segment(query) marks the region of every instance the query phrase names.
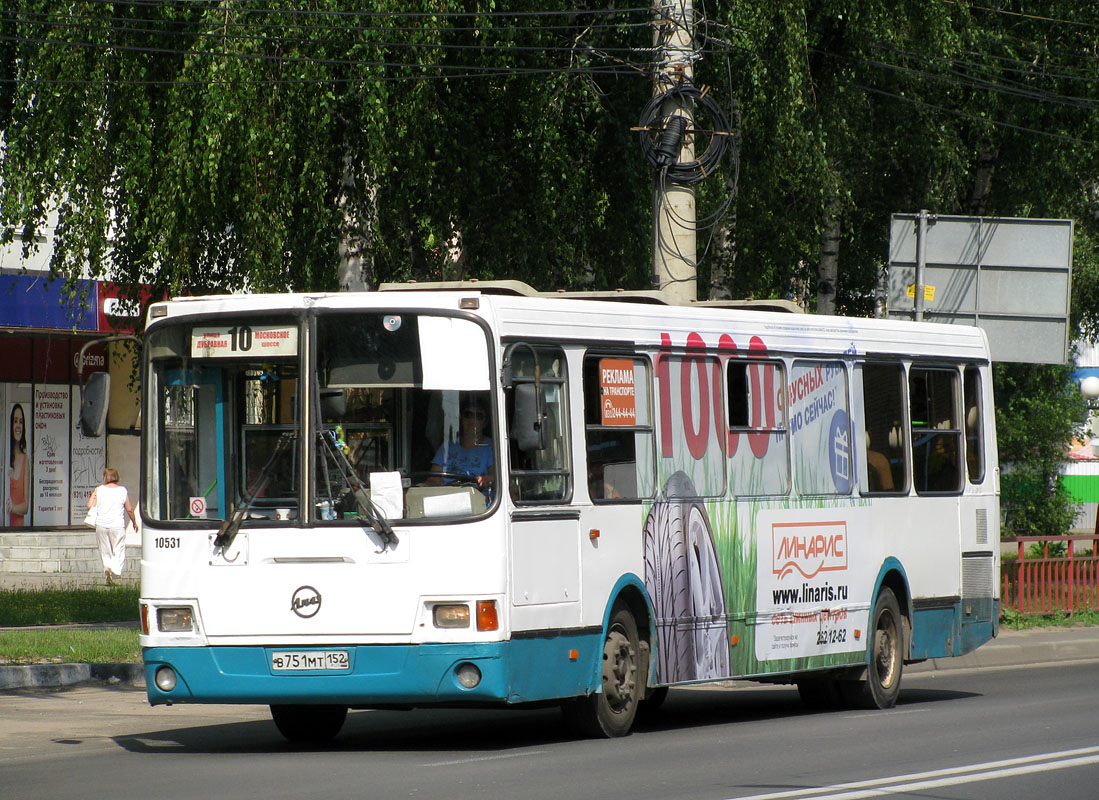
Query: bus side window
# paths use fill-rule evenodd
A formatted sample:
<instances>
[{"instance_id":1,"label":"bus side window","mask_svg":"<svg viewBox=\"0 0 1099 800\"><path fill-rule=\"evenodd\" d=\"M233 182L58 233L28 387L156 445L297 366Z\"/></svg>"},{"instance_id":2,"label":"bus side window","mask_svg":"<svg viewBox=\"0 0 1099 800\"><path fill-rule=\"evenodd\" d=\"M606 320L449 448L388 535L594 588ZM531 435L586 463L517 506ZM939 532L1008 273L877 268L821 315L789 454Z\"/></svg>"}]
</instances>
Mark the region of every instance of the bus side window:
<instances>
[{"instance_id":1,"label":"bus side window","mask_svg":"<svg viewBox=\"0 0 1099 800\"><path fill-rule=\"evenodd\" d=\"M864 423L867 470L863 491L867 494L907 493L907 473L905 433L903 424L904 416L904 372L901 364L882 364L866 363L861 368L862 375Z\"/></svg>"},{"instance_id":2,"label":"bus side window","mask_svg":"<svg viewBox=\"0 0 1099 800\"><path fill-rule=\"evenodd\" d=\"M962 448L962 433L956 387L957 372L951 369L913 368L910 373L909 384L914 485L918 493L948 493L961 491L962 486L961 460Z\"/></svg>"},{"instance_id":3,"label":"bus side window","mask_svg":"<svg viewBox=\"0 0 1099 800\"><path fill-rule=\"evenodd\" d=\"M976 367L969 366L965 368L964 378L965 446L967 469L970 482L974 484L982 483L984 478L983 412L982 401L982 388L980 372Z\"/></svg>"},{"instance_id":4,"label":"bus side window","mask_svg":"<svg viewBox=\"0 0 1099 800\"><path fill-rule=\"evenodd\" d=\"M550 503L567 501L571 495L571 474L569 454L567 392L564 353L556 348L544 347L532 348L524 346L514 349L514 379L516 383L535 383L535 372L530 353L536 352L540 369L538 382L541 392L545 445L541 450L525 451L519 447L515 436L509 436L510 486L511 496L516 503ZM513 425L515 413L515 391L509 391L505 399L508 425Z\"/></svg>"},{"instance_id":5,"label":"bus side window","mask_svg":"<svg viewBox=\"0 0 1099 800\"><path fill-rule=\"evenodd\" d=\"M583 386L588 488L591 500L627 500L651 497L655 492L654 449L654 431L651 418L651 383L648 361L630 356L590 356L584 362Z\"/></svg>"},{"instance_id":6,"label":"bus side window","mask_svg":"<svg viewBox=\"0 0 1099 800\"><path fill-rule=\"evenodd\" d=\"M737 496L782 495L788 493L790 484L786 406L787 391L785 366L782 362L754 358L750 359L729 359L726 366L728 445L728 479L730 492Z\"/></svg>"}]
</instances>

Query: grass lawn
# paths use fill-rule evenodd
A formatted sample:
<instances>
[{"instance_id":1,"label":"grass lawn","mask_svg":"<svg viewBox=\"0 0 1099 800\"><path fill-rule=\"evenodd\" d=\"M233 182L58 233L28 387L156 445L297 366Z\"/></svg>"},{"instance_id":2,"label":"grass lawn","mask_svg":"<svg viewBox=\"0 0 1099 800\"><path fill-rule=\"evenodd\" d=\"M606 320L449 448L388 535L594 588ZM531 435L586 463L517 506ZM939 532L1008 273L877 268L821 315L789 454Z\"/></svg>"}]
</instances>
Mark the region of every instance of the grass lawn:
<instances>
[{"instance_id":1,"label":"grass lawn","mask_svg":"<svg viewBox=\"0 0 1099 800\"><path fill-rule=\"evenodd\" d=\"M139 645L139 631L135 628L38 628L34 629L0 631L0 666L51 663L136 663L141 661L141 649Z\"/></svg>"},{"instance_id":2,"label":"grass lawn","mask_svg":"<svg viewBox=\"0 0 1099 800\"><path fill-rule=\"evenodd\" d=\"M44 663L124 663L141 661L137 627L103 628L75 627L26 627L64 625L75 623L132 623L137 620L139 590L133 586L104 587L89 587L0 590L0 628L9 628L0 632L0 665Z\"/></svg>"},{"instance_id":3,"label":"grass lawn","mask_svg":"<svg viewBox=\"0 0 1099 800\"><path fill-rule=\"evenodd\" d=\"M97 587L49 588L35 589L0 589L0 627L78 623L127 622L137 621L139 613L138 605L139 591L135 586Z\"/></svg>"}]
</instances>

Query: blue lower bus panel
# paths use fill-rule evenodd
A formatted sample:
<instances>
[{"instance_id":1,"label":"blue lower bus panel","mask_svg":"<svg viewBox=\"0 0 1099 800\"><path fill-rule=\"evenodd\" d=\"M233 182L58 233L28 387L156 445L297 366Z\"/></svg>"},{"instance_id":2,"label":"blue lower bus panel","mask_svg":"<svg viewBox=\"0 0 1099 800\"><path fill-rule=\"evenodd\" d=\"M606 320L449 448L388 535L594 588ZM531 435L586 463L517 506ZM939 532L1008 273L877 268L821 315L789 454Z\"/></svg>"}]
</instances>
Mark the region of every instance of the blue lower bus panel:
<instances>
[{"instance_id":1,"label":"blue lower bus panel","mask_svg":"<svg viewBox=\"0 0 1099 800\"><path fill-rule=\"evenodd\" d=\"M601 636L596 634L482 643L308 647L235 646L146 648L144 658L148 698L152 705L175 703L306 703L360 705L460 703L518 703L574 696L597 690L599 677L595 655L601 652ZM288 668L276 670L277 661Z\"/></svg>"}]
</instances>

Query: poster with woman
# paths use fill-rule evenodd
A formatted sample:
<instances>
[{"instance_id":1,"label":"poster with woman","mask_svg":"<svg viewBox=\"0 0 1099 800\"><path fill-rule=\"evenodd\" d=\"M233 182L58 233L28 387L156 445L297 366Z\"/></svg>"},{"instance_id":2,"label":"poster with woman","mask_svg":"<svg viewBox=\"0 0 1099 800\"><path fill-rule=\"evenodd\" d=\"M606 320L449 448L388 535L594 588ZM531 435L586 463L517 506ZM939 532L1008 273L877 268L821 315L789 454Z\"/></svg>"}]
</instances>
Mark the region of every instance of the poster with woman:
<instances>
[{"instance_id":1,"label":"poster with woman","mask_svg":"<svg viewBox=\"0 0 1099 800\"><path fill-rule=\"evenodd\" d=\"M3 522L5 526L17 527L31 525L31 504L32 490L31 443L33 439L31 429L31 397L29 385L9 385L7 406L8 442L5 451L4 511Z\"/></svg>"}]
</instances>

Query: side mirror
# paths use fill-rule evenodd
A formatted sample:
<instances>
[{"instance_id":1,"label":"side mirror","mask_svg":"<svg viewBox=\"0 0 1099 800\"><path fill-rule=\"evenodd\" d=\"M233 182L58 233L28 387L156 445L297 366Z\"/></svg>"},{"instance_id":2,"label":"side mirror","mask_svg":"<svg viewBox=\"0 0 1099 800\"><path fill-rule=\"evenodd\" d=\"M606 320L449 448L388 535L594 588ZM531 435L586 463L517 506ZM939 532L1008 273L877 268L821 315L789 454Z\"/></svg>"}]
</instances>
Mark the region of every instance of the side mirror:
<instances>
[{"instance_id":1,"label":"side mirror","mask_svg":"<svg viewBox=\"0 0 1099 800\"><path fill-rule=\"evenodd\" d=\"M519 383L514 386L513 409L511 424L511 433L520 451L525 452L539 451L545 449L545 431L539 386L533 383Z\"/></svg>"},{"instance_id":2,"label":"side mirror","mask_svg":"<svg viewBox=\"0 0 1099 800\"><path fill-rule=\"evenodd\" d=\"M110 392L110 376L108 372L94 372L89 375L87 382L82 388L80 415L80 423L83 434L88 437L101 437L105 431Z\"/></svg>"}]
</instances>

